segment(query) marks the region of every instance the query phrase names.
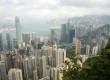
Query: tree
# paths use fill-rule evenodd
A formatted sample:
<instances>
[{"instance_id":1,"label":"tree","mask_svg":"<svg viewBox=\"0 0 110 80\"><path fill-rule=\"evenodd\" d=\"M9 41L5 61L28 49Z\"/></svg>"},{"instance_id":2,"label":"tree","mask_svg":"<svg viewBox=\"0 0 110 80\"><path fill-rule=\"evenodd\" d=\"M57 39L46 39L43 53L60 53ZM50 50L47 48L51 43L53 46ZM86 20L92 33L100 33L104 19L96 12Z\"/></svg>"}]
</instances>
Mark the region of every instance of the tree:
<instances>
[{"instance_id":1,"label":"tree","mask_svg":"<svg viewBox=\"0 0 110 80\"><path fill-rule=\"evenodd\" d=\"M68 61L64 62L68 65L66 67L68 68L64 70L63 73L63 80L79 80L80 78L79 74L80 76L81 67L78 63L77 65L77 59L71 59L72 62L66 62Z\"/></svg>"},{"instance_id":2,"label":"tree","mask_svg":"<svg viewBox=\"0 0 110 80\"><path fill-rule=\"evenodd\" d=\"M101 51L100 55L96 56L97 57L89 58L83 65L83 67L80 67L78 68L77 64L74 62L73 61L74 65L66 64L69 66L68 70L64 70L64 78L63 76L64 80L110 80L109 78L110 76L110 41L109 41L106 48Z\"/></svg>"}]
</instances>

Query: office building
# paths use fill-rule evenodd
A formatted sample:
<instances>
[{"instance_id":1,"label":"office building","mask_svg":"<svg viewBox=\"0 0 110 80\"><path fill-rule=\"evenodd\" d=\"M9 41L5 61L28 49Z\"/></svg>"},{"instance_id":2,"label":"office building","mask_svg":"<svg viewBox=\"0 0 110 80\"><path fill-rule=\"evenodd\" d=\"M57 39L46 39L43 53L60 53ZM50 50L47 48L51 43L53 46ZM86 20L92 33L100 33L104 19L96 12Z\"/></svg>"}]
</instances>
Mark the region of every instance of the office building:
<instances>
[{"instance_id":1,"label":"office building","mask_svg":"<svg viewBox=\"0 0 110 80\"><path fill-rule=\"evenodd\" d=\"M59 43L61 36L60 38L61 34L61 29L58 27L51 27L51 38L52 44L56 44L54 43L59 44Z\"/></svg>"},{"instance_id":2,"label":"office building","mask_svg":"<svg viewBox=\"0 0 110 80\"><path fill-rule=\"evenodd\" d=\"M37 37L36 36L36 32L32 32L32 40L35 41L36 41Z\"/></svg>"},{"instance_id":3,"label":"office building","mask_svg":"<svg viewBox=\"0 0 110 80\"><path fill-rule=\"evenodd\" d=\"M0 51L3 51L3 42L2 33L0 33Z\"/></svg>"},{"instance_id":4,"label":"office building","mask_svg":"<svg viewBox=\"0 0 110 80\"><path fill-rule=\"evenodd\" d=\"M75 25L73 25L73 24L70 19L69 19L67 23L66 24L62 24L61 29L61 42L64 43L72 43L73 42L73 38L75 38L76 31L75 33L76 29L75 31Z\"/></svg>"},{"instance_id":5,"label":"office building","mask_svg":"<svg viewBox=\"0 0 110 80\"><path fill-rule=\"evenodd\" d=\"M31 39L30 33L23 33L22 36L23 42L25 42L25 44L29 44Z\"/></svg>"},{"instance_id":6,"label":"office building","mask_svg":"<svg viewBox=\"0 0 110 80\"><path fill-rule=\"evenodd\" d=\"M6 35L7 45L7 50L12 51L12 45L11 36L8 32Z\"/></svg>"},{"instance_id":7,"label":"office building","mask_svg":"<svg viewBox=\"0 0 110 80\"><path fill-rule=\"evenodd\" d=\"M15 22L16 32L16 36L17 42L21 42L21 28L20 21L18 16L15 17Z\"/></svg>"},{"instance_id":8,"label":"office building","mask_svg":"<svg viewBox=\"0 0 110 80\"><path fill-rule=\"evenodd\" d=\"M67 43L72 43L73 39L74 37L75 39L75 33L76 35L75 31L75 27L70 19L69 19L66 25L66 32L67 38L66 36L67 40Z\"/></svg>"},{"instance_id":9,"label":"office building","mask_svg":"<svg viewBox=\"0 0 110 80\"><path fill-rule=\"evenodd\" d=\"M61 43L66 43L67 42L67 38L66 29L66 24L62 24L61 27Z\"/></svg>"},{"instance_id":10,"label":"office building","mask_svg":"<svg viewBox=\"0 0 110 80\"><path fill-rule=\"evenodd\" d=\"M69 34L70 32L69 37L69 43L72 43L73 42L73 38L75 38L75 29L71 30L70 30Z\"/></svg>"}]
</instances>

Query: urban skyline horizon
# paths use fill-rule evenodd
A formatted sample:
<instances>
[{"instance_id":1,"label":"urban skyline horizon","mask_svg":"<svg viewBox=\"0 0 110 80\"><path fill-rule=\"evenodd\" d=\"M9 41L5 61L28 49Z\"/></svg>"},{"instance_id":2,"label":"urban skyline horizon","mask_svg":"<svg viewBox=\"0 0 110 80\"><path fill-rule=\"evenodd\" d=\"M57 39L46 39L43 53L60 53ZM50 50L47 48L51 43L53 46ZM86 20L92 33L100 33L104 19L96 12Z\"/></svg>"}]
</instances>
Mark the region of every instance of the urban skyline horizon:
<instances>
[{"instance_id":1,"label":"urban skyline horizon","mask_svg":"<svg viewBox=\"0 0 110 80\"><path fill-rule=\"evenodd\" d=\"M46 23L46 26L43 26L41 25L41 27L38 26L35 26L33 25L31 26L31 25L26 25L25 23L23 23L22 18L19 16L20 17L20 22L22 27L22 33L26 33L29 32L29 33L36 32L36 35L41 36L41 35L44 35L44 36L46 35L46 36L50 34L50 29L51 27L56 27L56 24L57 24L57 27L61 27L61 24L64 24L66 21L68 21L68 19L73 19L73 18L82 18L82 17L110 17L110 15L84 15L84 16L76 16L76 17L71 17L71 18L53 19L53 20L50 20L50 22L48 21L48 23ZM9 23L9 25L11 24L15 28L15 24L14 24L14 21L11 21L9 20L3 24L2 25L0 24L3 27L4 25L7 25L8 26L8 23ZM35 25L37 25L37 23ZM47 22L47 21L44 21ZM9 28L11 28L9 27ZM2 32L0 31L0 32ZM8 27L7 27L8 28ZM9 32L10 32L10 31Z\"/></svg>"}]
</instances>

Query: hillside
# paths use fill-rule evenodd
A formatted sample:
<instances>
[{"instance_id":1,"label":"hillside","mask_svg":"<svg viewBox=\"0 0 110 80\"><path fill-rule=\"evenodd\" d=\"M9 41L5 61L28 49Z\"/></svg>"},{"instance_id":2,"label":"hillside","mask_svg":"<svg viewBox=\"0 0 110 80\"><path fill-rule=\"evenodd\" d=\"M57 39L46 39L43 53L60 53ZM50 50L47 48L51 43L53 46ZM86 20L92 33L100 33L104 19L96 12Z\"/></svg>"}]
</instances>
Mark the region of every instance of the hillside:
<instances>
[{"instance_id":1,"label":"hillside","mask_svg":"<svg viewBox=\"0 0 110 80\"><path fill-rule=\"evenodd\" d=\"M110 30L110 24L106 24L108 25L105 25L101 27L94 31L87 33L87 35L82 37L80 37L80 41L81 40L83 44L88 44L90 40L90 39L94 39L97 38L98 35L103 36L108 38L109 36L108 37Z\"/></svg>"},{"instance_id":2,"label":"hillside","mask_svg":"<svg viewBox=\"0 0 110 80\"><path fill-rule=\"evenodd\" d=\"M100 55L96 56L97 57L90 58L84 63L82 67L77 64L77 60L75 59L70 60L74 63L73 64L68 62L66 62L68 66L68 67L69 68L64 70L64 75L63 80L110 80L109 78L110 76L110 39L105 49L102 50Z\"/></svg>"}]
</instances>

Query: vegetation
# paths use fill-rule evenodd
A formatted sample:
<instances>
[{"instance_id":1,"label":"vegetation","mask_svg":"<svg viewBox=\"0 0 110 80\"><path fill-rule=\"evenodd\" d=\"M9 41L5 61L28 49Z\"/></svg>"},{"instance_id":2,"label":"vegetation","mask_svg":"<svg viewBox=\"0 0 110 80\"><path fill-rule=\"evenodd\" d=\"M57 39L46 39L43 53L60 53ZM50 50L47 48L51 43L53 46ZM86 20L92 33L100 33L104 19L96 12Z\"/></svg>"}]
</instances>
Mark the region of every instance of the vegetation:
<instances>
[{"instance_id":1,"label":"vegetation","mask_svg":"<svg viewBox=\"0 0 110 80\"><path fill-rule=\"evenodd\" d=\"M66 48L67 57L69 57L70 58L75 56L75 47L71 46Z\"/></svg>"},{"instance_id":2,"label":"vegetation","mask_svg":"<svg viewBox=\"0 0 110 80\"><path fill-rule=\"evenodd\" d=\"M63 45L59 47L62 49L66 49L66 55L69 59L70 58L75 56L75 46L72 45L68 46Z\"/></svg>"},{"instance_id":3,"label":"vegetation","mask_svg":"<svg viewBox=\"0 0 110 80\"><path fill-rule=\"evenodd\" d=\"M67 64L68 69L63 71L63 76L64 74L63 80L80 80L80 78L79 74L80 76L81 66L77 64L77 59L72 59L71 58L72 62L66 62L68 61L64 62Z\"/></svg>"},{"instance_id":4,"label":"vegetation","mask_svg":"<svg viewBox=\"0 0 110 80\"><path fill-rule=\"evenodd\" d=\"M110 79L110 42L109 42L106 48L101 51L100 55L96 56L97 57L90 58L84 63L82 67L80 66L78 66L77 61L78 60L71 59L73 64L70 63L72 62L66 62L66 63L68 67L69 68L64 70L64 75L63 80L110 80L109 77Z\"/></svg>"}]
</instances>

